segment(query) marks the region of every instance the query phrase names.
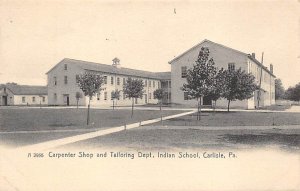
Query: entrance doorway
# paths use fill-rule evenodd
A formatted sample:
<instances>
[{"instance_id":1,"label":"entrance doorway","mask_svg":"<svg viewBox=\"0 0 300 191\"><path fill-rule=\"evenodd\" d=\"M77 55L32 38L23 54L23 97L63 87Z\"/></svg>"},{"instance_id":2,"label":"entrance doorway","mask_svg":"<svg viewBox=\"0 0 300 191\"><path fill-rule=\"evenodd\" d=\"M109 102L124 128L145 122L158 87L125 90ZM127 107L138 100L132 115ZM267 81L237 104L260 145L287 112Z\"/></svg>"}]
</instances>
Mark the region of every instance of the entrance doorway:
<instances>
[{"instance_id":1,"label":"entrance doorway","mask_svg":"<svg viewBox=\"0 0 300 191\"><path fill-rule=\"evenodd\" d=\"M147 94L144 94L145 104L147 104Z\"/></svg>"},{"instance_id":2,"label":"entrance doorway","mask_svg":"<svg viewBox=\"0 0 300 191\"><path fill-rule=\"evenodd\" d=\"M6 106L8 105L7 100L7 96L3 96L2 99L3 105Z\"/></svg>"},{"instance_id":3,"label":"entrance doorway","mask_svg":"<svg viewBox=\"0 0 300 191\"><path fill-rule=\"evenodd\" d=\"M64 102L67 106L71 105L69 103L69 95L68 94L64 94Z\"/></svg>"}]
</instances>

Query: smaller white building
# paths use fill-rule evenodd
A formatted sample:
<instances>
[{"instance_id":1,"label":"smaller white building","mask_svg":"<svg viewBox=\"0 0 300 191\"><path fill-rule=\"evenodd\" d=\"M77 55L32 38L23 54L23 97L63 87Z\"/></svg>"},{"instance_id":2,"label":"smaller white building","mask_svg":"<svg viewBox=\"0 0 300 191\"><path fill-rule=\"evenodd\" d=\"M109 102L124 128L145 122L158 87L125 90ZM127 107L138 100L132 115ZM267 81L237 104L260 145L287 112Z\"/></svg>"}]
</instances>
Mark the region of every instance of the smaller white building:
<instances>
[{"instance_id":1,"label":"smaller white building","mask_svg":"<svg viewBox=\"0 0 300 191\"><path fill-rule=\"evenodd\" d=\"M0 85L0 106L25 105L23 106L36 105L48 105L48 101L47 88L46 86L32 86L24 85L10 84L6 84L4 85Z\"/></svg>"}]
</instances>

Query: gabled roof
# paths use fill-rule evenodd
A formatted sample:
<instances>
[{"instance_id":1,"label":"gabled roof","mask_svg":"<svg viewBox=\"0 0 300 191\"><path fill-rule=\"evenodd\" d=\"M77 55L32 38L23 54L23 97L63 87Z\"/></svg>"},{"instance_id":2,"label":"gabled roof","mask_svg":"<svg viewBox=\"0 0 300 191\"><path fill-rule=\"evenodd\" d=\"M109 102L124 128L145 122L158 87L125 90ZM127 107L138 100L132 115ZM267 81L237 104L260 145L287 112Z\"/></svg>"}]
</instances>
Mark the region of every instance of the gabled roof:
<instances>
[{"instance_id":1,"label":"gabled roof","mask_svg":"<svg viewBox=\"0 0 300 191\"><path fill-rule=\"evenodd\" d=\"M170 61L168 63L170 64L175 61L177 60L192 50L199 47L200 46L204 43L206 42L222 47L236 52L245 56L247 56L249 55L245 53L231 48L223 45L221 44L216 43L206 39L202 41L198 44L189 49L183 53L176 57Z\"/></svg>"},{"instance_id":2,"label":"gabled roof","mask_svg":"<svg viewBox=\"0 0 300 191\"><path fill-rule=\"evenodd\" d=\"M77 66L85 70L92 71L96 71L106 73L117 74L129 76L140 77L155 79L159 79L161 80L166 79L169 75L169 79L171 78L170 75L166 74L169 72L151 72L140 70L125 68L122 67L118 68L111 65L102 64L98 63L91 62L78 60L73 59L65 58L55 66L46 73L47 74L53 70L57 65L62 64L72 64Z\"/></svg>"},{"instance_id":3,"label":"gabled roof","mask_svg":"<svg viewBox=\"0 0 300 191\"><path fill-rule=\"evenodd\" d=\"M264 66L257 60L249 54L247 54L238 50L230 48L230 47L225 46L221 44L216 43L206 39L204 40L198 44L194 46L178 56L173 59L174 60L169 61L169 65L170 64L175 61L177 60L192 50L199 47L200 46L205 42L206 42L219 46L223 48L230 49L228 50L234 51L249 58L249 59L253 61L260 66L267 72L271 75L276 78L276 76L268 70L268 68Z\"/></svg>"},{"instance_id":4,"label":"gabled roof","mask_svg":"<svg viewBox=\"0 0 300 191\"><path fill-rule=\"evenodd\" d=\"M14 85L8 84L10 85L2 85L1 88L7 87L5 88L9 89L14 95L47 95L47 87L45 86L37 86L19 85Z\"/></svg>"}]
</instances>

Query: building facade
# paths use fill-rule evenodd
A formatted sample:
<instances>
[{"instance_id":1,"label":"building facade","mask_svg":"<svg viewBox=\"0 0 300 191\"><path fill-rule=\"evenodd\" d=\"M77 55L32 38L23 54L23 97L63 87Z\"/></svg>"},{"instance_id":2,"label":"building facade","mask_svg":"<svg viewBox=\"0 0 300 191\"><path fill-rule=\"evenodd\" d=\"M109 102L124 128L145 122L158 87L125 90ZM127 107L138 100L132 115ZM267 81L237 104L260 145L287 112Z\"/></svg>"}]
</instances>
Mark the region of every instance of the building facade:
<instances>
[{"instance_id":1,"label":"building facade","mask_svg":"<svg viewBox=\"0 0 300 191\"><path fill-rule=\"evenodd\" d=\"M249 109L253 109L258 107L258 99L259 101L259 106L267 106L275 104L275 76L273 73L273 67L274 66L270 65L270 70L266 67L265 67L255 58L255 54L247 54L242 52L208 40L205 40L183 53L169 62L171 65L171 76L172 86L171 91L172 97L171 102L177 104L189 105L194 106L198 103L194 100L188 99L187 95L181 89L186 81L186 73L187 69L192 68L196 61L198 57L200 51L202 47L207 47L210 51L210 58L213 58L215 62L215 66L219 69L224 68L236 69L240 68L245 71L254 75L257 85L261 84L260 87L260 97L258 90L254 92L254 96L248 100L236 101L231 102L231 106L237 108ZM217 101L217 107L227 107L227 100L221 99ZM208 97L204 97L202 103L205 105L211 105L211 101Z\"/></svg>"},{"instance_id":2,"label":"building facade","mask_svg":"<svg viewBox=\"0 0 300 191\"><path fill-rule=\"evenodd\" d=\"M22 106L43 105L48 105L47 87L43 86L31 86L23 85L11 84L7 84L5 85L1 85L0 88L0 106L11 106L15 105L19 106L24 105Z\"/></svg>"},{"instance_id":3,"label":"building facade","mask_svg":"<svg viewBox=\"0 0 300 191\"><path fill-rule=\"evenodd\" d=\"M153 92L159 88L164 87L165 91L170 93L170 88L164 84L170 84L171 77L170 72L160 72L156 73L120 67L120 60L117 58L113 59L113 64L109 65L96 63L77 60L65 58L57 64L49 71L47 73L48 101L49 105L77 105L76 93L78 92L83 95L82 91L79 87L76 80L77 76L86 72L91 72L99 74L104 77L104 83L102 87L105 89L98 93L91 100L90 104L95 107L105 105L109 106L113 104L112 93L117 90L121 90L119 100L114 100L114 105L121 106L131 105L132 101L123 94L123 86L128 78L139 79L143 80L144 88L143 98L134 99L136 105L149 104L154 104L158 103L158 100L154 98ZM78 100L78 104L82 106L87 105L88 98L84 96ZM171 98L167 98L163 100L166 104Z\"/></svg>"}]
</instances>

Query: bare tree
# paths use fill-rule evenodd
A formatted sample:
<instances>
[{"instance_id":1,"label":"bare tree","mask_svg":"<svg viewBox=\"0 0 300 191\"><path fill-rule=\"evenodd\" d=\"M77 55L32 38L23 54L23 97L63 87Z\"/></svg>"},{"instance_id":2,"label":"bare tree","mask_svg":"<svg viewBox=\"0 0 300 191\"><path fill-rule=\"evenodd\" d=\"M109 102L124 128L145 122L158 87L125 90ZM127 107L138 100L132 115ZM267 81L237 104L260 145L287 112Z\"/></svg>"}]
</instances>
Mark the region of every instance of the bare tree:
<instances>
[{"instance_id":1,"label":"bare tree","mask_svg":"<svg viewBox=\"0 0 300 191\"><path fill-rule=\"evenodd\" d=\"M142 98L144 90L143 92L144 87L143 82L143 81L139 79L136 79L128 78L126 82L123 86L123 92L125 95L127 97L131 99L132 99L132 107L131 118L133 117L133 113L134 103L135 99L140 98Z\"/></svg>"},{"instance_id":2,"label":"bare tree","mask_svg":"<svg viewBox=\"0 0 300 191\"><path fill-rule=\"evenodd\" d=\"M90 115L89 116L90 108L90 101L94 95L102 90L101 86L102 86L104 82L104 78L101 75L93 73L87 72L78 76L77 82L80 88L83 92L86 97L87 95L89 99L88 101L87 120L87 125L89 125L89 121Z\"/></svg>"}]
</instances>

